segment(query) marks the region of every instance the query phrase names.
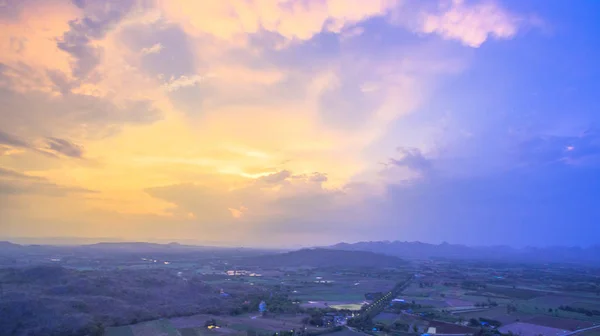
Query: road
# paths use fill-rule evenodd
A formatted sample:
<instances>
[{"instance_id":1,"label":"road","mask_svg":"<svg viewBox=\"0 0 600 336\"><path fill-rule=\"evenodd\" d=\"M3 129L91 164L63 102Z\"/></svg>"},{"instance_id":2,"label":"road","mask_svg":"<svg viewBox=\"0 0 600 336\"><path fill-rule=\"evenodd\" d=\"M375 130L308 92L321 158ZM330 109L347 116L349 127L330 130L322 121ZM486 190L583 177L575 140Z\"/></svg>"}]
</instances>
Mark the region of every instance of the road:
<instances>
[{"instance_id":1,"label":"road","mask_svg":"<svg viewBox=\"0 0 600 336\"><path fill-rule=\"evenodd\" d=\"M582 329L576 330L572 332L562 335L563 336L568 336L577 334L583 332L595 329L600 328L600 325L595 325L597 326L594 326Z\"/></svg>"},{"instance_id":2,"label":"road","mask_svg":"<svg viewBox=\"0 0 600 336\"><path fill-rule=\"evenodd\" d=\"M380 313L383 309L389 305L389 302L402 292L411 282L415 278L412 276L402 283L397 284L393 289L386 293L380 298L369 305L368 305L366 309L357 316L361 317L366 314L373 317Z\"/></svg>"}]
</instances>

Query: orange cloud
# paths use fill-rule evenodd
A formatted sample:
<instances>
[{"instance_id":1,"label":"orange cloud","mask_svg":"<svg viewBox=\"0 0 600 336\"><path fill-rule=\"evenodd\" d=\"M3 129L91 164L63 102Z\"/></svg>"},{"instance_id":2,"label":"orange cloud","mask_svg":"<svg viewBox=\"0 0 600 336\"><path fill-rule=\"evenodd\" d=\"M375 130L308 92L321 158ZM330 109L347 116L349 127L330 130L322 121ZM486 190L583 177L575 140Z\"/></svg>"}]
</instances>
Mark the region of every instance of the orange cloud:
<instances>
[{"instance_id":1,"label":"orange cloud","mask_svg":"<svg viewBox=\"0 0 600 336\"><path fill-rule=\"evenodd\" d=\"M160 2L160 6L170 20L183 23L187 32L191 34L209 34L218 38L230 40L242 37L246 34L253 34L258 32L262 29L279 34L288 39L307 40L322 31L328 31L338 33L344 28L371 17L383 15L397 3L393 0L375 0L371 1L353 0L317 0L303 1L239 0L202 2L179 0L165 0Z\"/></svg>"}]
</instances>

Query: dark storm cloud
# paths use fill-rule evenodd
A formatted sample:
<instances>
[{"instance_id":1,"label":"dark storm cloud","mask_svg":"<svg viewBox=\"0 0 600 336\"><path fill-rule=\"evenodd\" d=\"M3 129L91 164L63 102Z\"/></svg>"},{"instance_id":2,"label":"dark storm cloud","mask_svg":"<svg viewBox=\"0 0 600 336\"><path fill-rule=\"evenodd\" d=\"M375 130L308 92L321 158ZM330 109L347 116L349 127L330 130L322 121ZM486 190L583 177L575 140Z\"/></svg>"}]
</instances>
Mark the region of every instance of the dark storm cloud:
<instances>
[{"instance_id":1,"label":"dark storm cloud","mask_svg":"<svg viewBox=\"0 0 600 336\"><path fill-rule=\"evenodd\" d=\"M66 156L76 158L83 158L83 148L80 146L63 139L52 137L48 137L46 140L48 149L54 152L59 153Z\"/></svg>"}]
</instances>

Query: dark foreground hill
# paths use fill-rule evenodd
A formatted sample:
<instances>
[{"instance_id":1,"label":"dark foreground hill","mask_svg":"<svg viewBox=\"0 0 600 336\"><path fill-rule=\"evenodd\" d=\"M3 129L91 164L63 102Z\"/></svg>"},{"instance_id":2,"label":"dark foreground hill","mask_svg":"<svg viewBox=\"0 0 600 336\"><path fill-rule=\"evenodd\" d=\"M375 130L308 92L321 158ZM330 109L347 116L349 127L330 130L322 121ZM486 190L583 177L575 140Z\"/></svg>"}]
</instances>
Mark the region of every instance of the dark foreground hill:
<instances>
[{"instance_id":1,"label":"dark foreground hill","mask_svg":"<svg viewBox=\"0 0 600 336\"><path fill-rule=\"evenodd\" d=\"M259 256L239 259L236 263L242 265L264 267L300 267L304 266L309 267L363 267L386 268L393 268L405 265L405 261L397 257L370 252L360 251L350 251L316 248L314 249L304 249L296 251L284 253Z\"/></svg>"},{"instance_id":2,"label":"dark foreground hill","mask_svg":"<svg viewBox=\"0 0 600 336\"><path fill-rule=\"evenodd\" d=\"M54 266L34 266L17 268L0 268L0 335L24 336L29 335L101 335L104 326L125 325L154 319L202 313L222 313L240 305L248 295L261 289L241 283L225 284L225 288L230 296L224 299L219 293L219 288L212 287L194 275L184 278L169 270L154 269L140 270L81 271Z\"/></svg>"}]
</instances>

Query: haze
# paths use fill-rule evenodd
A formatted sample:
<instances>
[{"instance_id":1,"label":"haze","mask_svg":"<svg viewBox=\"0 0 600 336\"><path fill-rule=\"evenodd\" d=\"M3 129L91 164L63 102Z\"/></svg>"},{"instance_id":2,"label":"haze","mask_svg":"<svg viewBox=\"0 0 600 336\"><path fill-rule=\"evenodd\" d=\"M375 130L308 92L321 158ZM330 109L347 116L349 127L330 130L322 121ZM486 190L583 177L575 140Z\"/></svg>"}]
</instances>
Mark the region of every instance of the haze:
<instances>
[{"instance_id":1,"label":"haze","mask_svg":"<svg viewBox=\"0 0 600 336\"><path fill-rule=\"evenodd\" d=\"M174 241L233 246L310 246L369 240L417 240L434 243L448 242L472 245L594 245L600 236L600 137L598 105L600 49L598 43L600 1L403 1L383 0L263 1L5 0L0 3L0 238L54 243L52 236L91 241Z\"/></svg>"}]
</instances>

